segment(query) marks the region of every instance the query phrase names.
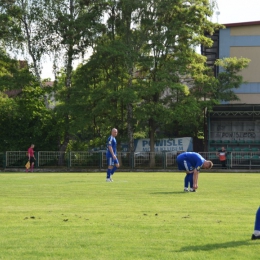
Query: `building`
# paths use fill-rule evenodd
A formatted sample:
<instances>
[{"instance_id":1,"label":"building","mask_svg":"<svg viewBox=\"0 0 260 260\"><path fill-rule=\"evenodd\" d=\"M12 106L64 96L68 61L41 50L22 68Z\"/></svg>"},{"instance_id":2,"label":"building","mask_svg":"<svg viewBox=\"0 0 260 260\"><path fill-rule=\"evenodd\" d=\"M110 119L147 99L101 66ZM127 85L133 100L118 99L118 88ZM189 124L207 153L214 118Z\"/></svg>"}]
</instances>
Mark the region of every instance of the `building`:
<instances>
[{"instance_id":1,"label":"building","mask_svg":"<svg viewBox=\"0 0 260 260\"><path fill-rule=\"evenodd\" d=\"M240 88L235 90L235 92L241 101L231 101L232 104L238 103L247 104L260 104L260 21L253 22L238 23L230 24L226 24L226 29L221 29L219 33L219 58L230 57L242 57L250 59L249 67L243 70L241 74L247 83L242 84Z\"/></svg>"},{"instance_id":2,"label":"building","mask_svg":"<svg viewBox=\"0 0 260 260\"><path fill-rule=\"evenodd\" d=\"M245 82L237 89L233 89L240 100L238 101L222 102L222 104L215 107L212 112L208 114L208 131L207 146L208 150L214 151L223 145L227 147L229 151L258 151L260 143L260 21L253 21L251 22L225 24L225 28L214 33L211 37L214 42L213 46L209 48L202 46L201 51L203 55L207 56L207 64L213 68L215 77L219 74L219 69L214 64L215 60L219 58L232 57L243 57L251 60L248 67L241 72Z\"/></svg>"}]
</instances>

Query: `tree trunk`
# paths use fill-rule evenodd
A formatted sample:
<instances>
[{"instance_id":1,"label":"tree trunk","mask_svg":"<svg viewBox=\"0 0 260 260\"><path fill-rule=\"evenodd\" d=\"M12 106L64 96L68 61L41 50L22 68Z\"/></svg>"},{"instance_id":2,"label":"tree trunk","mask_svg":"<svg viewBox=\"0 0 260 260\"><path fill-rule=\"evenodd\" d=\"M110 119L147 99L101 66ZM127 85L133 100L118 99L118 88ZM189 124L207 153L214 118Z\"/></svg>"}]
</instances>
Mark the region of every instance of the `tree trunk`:
<instances>
[{"instance_id":1,"label":"tree trunk","mask_svg":"<svg viewBox=\"0 0 260 260\"><path fill-rule=\"evenodd\" d=\"M58 159L58 166L65 166L65 153L70 139L68 135L68 133L65 137L64 141L60 147L59 151L60 153Z\"/></svg>"},{"instance_id":2,"label":"tree trunk","mask_svg":"<svg viewBox=\"0 0 260 260\"><path fill-rule=\"evenodd\" d=\"M155 124L153 119L150 119L149 122L150 129L149 129L150 145L150 166L151 168L155 167L155 151L154 147L155 141L154 132L155 134L155 128L154 126Z\"/></svg>"}]
</instances>

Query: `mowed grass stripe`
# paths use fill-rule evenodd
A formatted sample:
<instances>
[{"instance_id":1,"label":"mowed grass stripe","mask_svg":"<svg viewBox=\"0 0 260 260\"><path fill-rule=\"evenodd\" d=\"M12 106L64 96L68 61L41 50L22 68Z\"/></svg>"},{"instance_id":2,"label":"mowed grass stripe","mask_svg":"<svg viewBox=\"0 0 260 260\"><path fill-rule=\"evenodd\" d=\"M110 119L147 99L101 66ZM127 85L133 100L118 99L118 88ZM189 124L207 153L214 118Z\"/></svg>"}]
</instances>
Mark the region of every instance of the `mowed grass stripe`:
<instances>
[{"instance_id":1,"label":"mowed grass stripe","mask_svg":"<svg viewBox=\"0 0 260 260\"><path fill-rule=\"evenodd\" d=\"M116 172L113 183L105 183L105 173L44 173L0 174L0 222L1 234L0 238L1 250L0 259L132 259L257 259L259 252L259 241L250 241L253 229L255 213L259 205L259 199L258 194L260 174L244 173L201 173L199 179L199 188L197 193L183 193L183 186L184 173L143 172L125 173Z\"/></svg>"}]
</instances>

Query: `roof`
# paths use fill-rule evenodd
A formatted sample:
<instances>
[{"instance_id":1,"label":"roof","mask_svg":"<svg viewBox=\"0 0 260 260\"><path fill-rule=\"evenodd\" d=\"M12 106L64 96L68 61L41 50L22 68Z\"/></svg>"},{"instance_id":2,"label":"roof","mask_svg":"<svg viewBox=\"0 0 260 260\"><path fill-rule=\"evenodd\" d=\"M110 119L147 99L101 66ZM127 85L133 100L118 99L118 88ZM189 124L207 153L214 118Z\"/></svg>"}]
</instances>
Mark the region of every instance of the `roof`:
<instances>
[{"instance_id":1,"label":"roof","mask_svg":"<svg viewBox=\"0 0 260 260\"><path fill-rule=\"evenodd\" d=\"M226 28L233 27L250 26L255 25L260 25L260 21L251 21L249 22L244 22L234 23L224 24L224 25Z\"/></svg>"},{"instance_id":2,"label":"roof","mask_svg":"<svg viewBox=\"0 0 260 260\"><path fill-rule=\"evenodd\" d=\"M43 86L46 87L53 87L54 83L54 81L45 81L47 82L43 82Z\"/></svg>"},{"instance_id":3,"label":"roof","mask_svg":"<svg viewBox=\"0 0 260 260\"><path fill-rule=\"evenodd\" d=\"M18 95L22 93L22 90L20 89L16 89L12 90L8 90L3 92L8 95L9 98L18 96Z\"/></svg>"}]
</instances>

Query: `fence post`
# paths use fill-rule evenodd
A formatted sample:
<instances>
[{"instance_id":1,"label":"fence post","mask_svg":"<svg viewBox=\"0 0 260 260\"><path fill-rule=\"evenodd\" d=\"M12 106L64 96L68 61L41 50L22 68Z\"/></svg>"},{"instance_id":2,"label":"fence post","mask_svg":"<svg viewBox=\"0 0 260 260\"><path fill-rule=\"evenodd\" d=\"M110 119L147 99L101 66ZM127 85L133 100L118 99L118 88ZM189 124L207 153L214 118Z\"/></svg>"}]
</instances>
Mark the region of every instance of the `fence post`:
<instances>
[{"instance_id":1,"label":"fence post","mask_svg":"<svg viewBox=\"0 0 260 260\"><path fill-rule=\"evenodd\" d=\"M233 158L232 160L232 155L233 153L231 151L230 160L230 168L232 168Z\"/></svg>"},{"instance_id":2,"label":"fence post","mask_svg":"<svg viewBox=\"0 0 260 260\"><path fill-rule=\"evenodd\" d=\"M167 165L166 159L167 155L166 157L166 153L167 152L163 151L163 169L166 169L166 163Z\"/></svg>"},{"instance_id":3,"label":"fence post","mask_svg":"<svg viewBox=\"0 0 260 260\"><path fill-rule=\"evenodd\" d=\"M70 170L71 166L71 151L69 151L68 160L68 165L67 165Z\"/></svg>"},{"instance_id":4,"label":"fence post","mask_svg":"<svg viewBox=\"0 0 260 260\"><path fill-rule=\"evenodd\" d=\"M7 166L7 152L6 150L4 157L4 165L3 165L5 169Z\"/></svg>"},{"instance_id":5,"label":"fence post","mask_svg":"<svg viewBox=\"0 0 260 260\"><path fill-rule=\"evenodd\" d=\"M103 160L102 155L102 151L99 151L99 168L101 171L102 165L102 158Z\"/></svg>"},{"instance_id":6,"label":"fence post","mask_svg":"<svg viewBox=\"0 0 260 260\"><path fill-rule=\"evenodd\" d=\"M131 169L134 169L134 159L135 161L134 156L134 152L131 152L130 155L130 165Z\"/></svg>"},{"instance_id":7,"label":"fence post","mask_svg":"<svg viewBox=\"0 0 260 260\"><path fill-rule=\"evenodd\" d=\"M39 152L37 152L35 153L36 161L36 165L38 169L39 167Z\"/></svg>"},{"instance_id":8,"label":"fence post","mask_svg":"<svg viewBox=\"0 0 260 260\"><path fill-rule=\"evenodd\" d=\"M3 162L3 168L6 168L6 153L3 153L2 164Z\"/></svg>"}]
</instances>

